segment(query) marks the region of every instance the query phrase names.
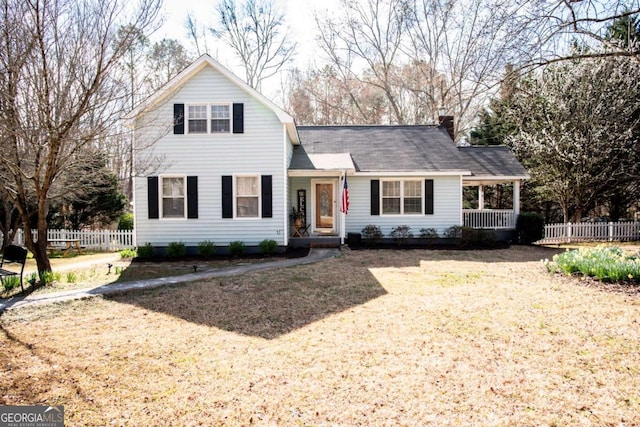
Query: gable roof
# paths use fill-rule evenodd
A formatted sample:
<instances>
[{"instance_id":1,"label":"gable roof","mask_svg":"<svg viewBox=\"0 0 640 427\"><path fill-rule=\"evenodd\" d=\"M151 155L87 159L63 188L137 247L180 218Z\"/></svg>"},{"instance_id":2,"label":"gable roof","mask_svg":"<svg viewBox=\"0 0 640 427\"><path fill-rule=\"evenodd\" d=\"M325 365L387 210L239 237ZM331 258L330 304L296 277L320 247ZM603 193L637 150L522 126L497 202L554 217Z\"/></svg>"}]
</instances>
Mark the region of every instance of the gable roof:
<instances>
[{"instance_id":1,"label":"gable roof","mask_svg":"<svg viewBox=\"0 0 640 427\"><path fill-rule=\"evenodd\" d=\"M299 139L293 117L272 102L247 84L229 70L207 54L203 54L186 68L159 89L153 94L139 104L123 118L131 122L139 115L151 110L160 104L182 87L188 80L204 68L208 66L212 68L225 77L232 83L271 110L285 126L290 139L295 144L299 144Z\"/></svg>"},{"instance_id":2,"label":"gable roof","mask_svg":"<svg viewBox=\"0 0 640 427\"><path fill-rule=\"evenodd\" d=\"M445 130L436 126L422 125L403 125L399 126L299 126L298 131L302 145L295 147L289 170L317 170L312 161L314 155L323 154L349 153L356 172L410 172L456 174L461 175L469 174L468 165Z\"/></svg>"},{"instance_id":3,"label":"gable roof","mask_svg":"<svg viewBox=\"0 0 640 427\"><path fill-rule=\"evenodd\" d=\"M458 147L459 152L463 155L470 169L474 179L494 179L498 178L505 179L509 178L514 179L527 179L531 177L509 148L505 146L466 146L464 147Z\"/></svg>"}]
</instances>

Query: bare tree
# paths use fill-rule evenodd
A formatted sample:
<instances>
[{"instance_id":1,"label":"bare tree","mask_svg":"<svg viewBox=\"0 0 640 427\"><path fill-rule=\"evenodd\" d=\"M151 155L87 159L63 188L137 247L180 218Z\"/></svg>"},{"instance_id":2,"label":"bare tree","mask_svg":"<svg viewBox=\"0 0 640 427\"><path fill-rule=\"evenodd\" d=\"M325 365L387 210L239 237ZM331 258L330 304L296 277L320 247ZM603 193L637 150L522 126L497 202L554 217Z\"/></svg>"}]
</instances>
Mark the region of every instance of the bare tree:
<instances>
[{"instance_id":1,"label":"bare tree","mask_svg":"<svg viewBox=\"0 0 640 427\"><path fill-rule=\"evenodd\" d=\"M208 48L206 31L205 27L201 24L193 14L193 12L188 12L185 21L184 25L187 32L188 39L192 41L195 47L196 53L199 56L208 52Z\"/></svg>"},{"instance_id":2,"label":"bare tree","mask_svg":"<svg viewBox=\"0 0 640 427\"><path fill-rule=\"evenodd\" d=\"M388 111L384 122L402 124L407 122L404 109L397 92L398 87L393 83L395 70L403 59L401 48L405 35L408 3L404 0L367 0L363 1L341 0L342 14L315 16L319 31L318 40L330 63L336 71L346 93L350 95L351 101L359 112L363 123L371 122L367 113L368 109L354 91L350 82L357 80L366 85L374 86L384 94Z\"/></svg>"},{"instance_id":3,"label":"bare tree","mask_svg":"<svg viewBox=\"0 0 640 427\"><path fill-rule=\"evenodd\" d=\"M127 98L117 74L120 70L118 64L138 35L137 31L117 31L122 28L134 28L144 33L156 23L160 0L141 0L134 9L129 1L118 0L4 0L0 12L3 34L0 49L0 151L0 171L5 178L0 191L18 210L25 235L26 246L34 255L39 271L51 271L47 252L47 216L50 200L68 193L83 191L79 181L64 179L66 175L81 174L88 159L96 155L100 141L105 139L121 112ZM37 228L37 235L32 234L32 218Z\"/></svg>"},{"instance_id":4,"label":"bare tree","mask_svg":"<svg viewBox=\"0 0 640 427\"><path fill-rule=\"evenodd\" d=\"M255 89L260 90L262 81L278 73L281 68L293 57L296 45L290 42L288 30L285 26L285 18L284 13L276 8L272 0L244 0L244 2L233 0L222 0L217 7L219 28L211 28L212 34L223 39L233 50L240 60L245 70L246 83Z\"/></svg>"}]
</instances>

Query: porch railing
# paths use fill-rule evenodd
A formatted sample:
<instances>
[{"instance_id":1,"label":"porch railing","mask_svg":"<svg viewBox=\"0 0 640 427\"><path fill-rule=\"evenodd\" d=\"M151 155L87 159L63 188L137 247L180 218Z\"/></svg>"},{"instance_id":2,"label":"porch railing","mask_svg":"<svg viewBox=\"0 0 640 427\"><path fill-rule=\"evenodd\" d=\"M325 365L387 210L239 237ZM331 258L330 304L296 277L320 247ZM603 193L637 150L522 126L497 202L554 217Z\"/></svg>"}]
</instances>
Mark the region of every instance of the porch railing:
<instances>
[{"instance_id":1,"label":"porch railing","mask_svg":"<svg viewBox=\"0 0 640 427\"><path fill-rule=\"evenodd\" d=\"M481 210L463 209L463 226L480 229L515 229L516 223L516 216L514 210Z\"/></svg>"}]
</instances>

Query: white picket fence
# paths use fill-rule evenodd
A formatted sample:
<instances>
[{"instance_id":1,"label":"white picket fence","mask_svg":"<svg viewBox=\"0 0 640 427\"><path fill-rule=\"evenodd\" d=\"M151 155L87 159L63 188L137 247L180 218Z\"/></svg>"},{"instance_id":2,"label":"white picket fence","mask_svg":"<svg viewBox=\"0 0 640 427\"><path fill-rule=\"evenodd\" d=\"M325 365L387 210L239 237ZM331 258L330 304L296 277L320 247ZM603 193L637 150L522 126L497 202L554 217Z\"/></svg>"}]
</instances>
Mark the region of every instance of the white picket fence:
<instances>
[{"instance_id":1,"label":"white picket fence","mask_svg":"<svg viewBox=\"0 0 640 427\"><path fill-rule=\"evenodd\" d=\"M135 234L133 230L48 230L47 235L48 240L79 240L82 246L92 250L105 251L116 251L129 248L134 248L136 245L135 238ZM18 230L13 243L22 246L24 245L24 231ZM36 238L37 231L34 231L34 238Z\"/></svg>"},{"instance_id":2,"label":"white picket fence","mask_svg":"<svg viewBox=\"0 0 640 427\"><path fill-rule=\"evenodd\" d=\"M537 243L564 243L594 241L629 241L640 240L640 222L635 221L633 222L611 222L581 223L565 223L549 224L545 225L545 237Z\"/></svg>"}]
</instances>

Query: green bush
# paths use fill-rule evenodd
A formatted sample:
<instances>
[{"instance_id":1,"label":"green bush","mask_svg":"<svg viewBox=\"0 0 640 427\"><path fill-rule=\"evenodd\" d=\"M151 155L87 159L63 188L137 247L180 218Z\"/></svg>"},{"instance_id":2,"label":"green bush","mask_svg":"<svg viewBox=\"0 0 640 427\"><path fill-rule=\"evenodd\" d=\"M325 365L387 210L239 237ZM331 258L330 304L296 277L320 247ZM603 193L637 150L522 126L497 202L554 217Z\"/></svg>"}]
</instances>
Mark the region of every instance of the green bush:
<instances>
[{"instance_id":1,"label":"green bush","mask_svg":"<svg viewBox=\"0 0 640 427\"><path fill-rule=\"evenodd\" d=\"M62 276L60 272L56 272L44 271L40 273L40 277L43 284L46 285L52 284L53 282L61 280Z\"/></svg>"},{"instance_id":2,"label":"green bush","mask_svg":"<svg viewBox=\"0 0 640 427\"><path fill-rule=\"evenodd\" d=\"M271 255L274 254L277 248L277 243L275 240L269 239L265 239L259 243L259 248L263 254L267 255Z\"/></svg>"},{"instance_id":3,"label":"green bush","mask_svg":"<svg viewBox=\"0 0 640 427\"><path fill-rule=\"evenodd\" d=\"M496 238L495 231L493 230L476 229L468 227L461 227L461 231L460 246L465 247L470 247L493 248L496 244Z\"/></svg>"},{"instance_id":4,"label":"green bush","mask_svg":"<svg viewBox=\"0 0 640 427\"><path fill-rule=\"evenodd\" d=\"M463 227L461 226L452 226L445 229L444 233L444 237L447 238L462 238L462 233Z\"/></svg>"},{"instance_id":5,"label":"green bush","mask_svg":"<svg viewBox=\"0 0 640 427\"><path fill-rule=\"evenodd\" d=\"M367 225L361 230L362 238L366 240L373 241L381 239L383 236L383 234L379 226L375 225Z\"/></svg>"},{"instance_id":6,"label":"green bush","mask_svg":"<svg viewBox=\"0 0 640 427\"><path fill-rule=\"evenodd\" d=\"M533 212L523 212L518 215L516 223L516 230L519 243L529 245L543 238L544 236L544 224L545 226L544 218L541 214Z\"/></svg>"},{"instance_id":7,"label":"green bush","mask_svg":"<svg viewBox=\"0 0 640 427\"><path fill-rule=\"evenodd\" d=\"M77 281L77 277L76 273L72 272L67 272L66 275L66 282L69 283L76 283Z\"/></svg>"},{"instance_id":8,"label":"green bush","mask_svg":"<svg viewBox=\"0 0 640 427\"><path fill-rule=\"evenodd\" d=\"M229 243L229 251L233 256L237 256L242 254L245 252L246 248L244 242L240 241L233 241Z\"/></svg>"},{"instance_id":9,"label":"green bush","mask_svg":"<svg viewBox=\"0 0 640 427\"><path fill-rule=\"evenodd\" d=\"M134 217L132 213L125 213L120 216L118 223L118 230L133 230L134 228Z\"/></svg>"},{"instance_id":10,"label":"green bush","mask_svg":"<svg viewBox=\"0 0 640 427\"><path fill-rule=\"evenodd\" d=\"M411 230L411 227L407 225L400 225L400 226L393 228L390 234L391 237L395 239L402 239L413 238L413 233L409 230Z\"/></svg>"},{"instance_id":11,"label":"green bush","mask_svg":"<svg viewBox=\"0 0 640 427\"><path fill-rule=\"evenodd\" d=\"M214 242L212 241L207 240L200 242L198 245L198 254L206 258L210 258L214 256L216 252L216 246Z\"/></svg>"},{"instance_id":12,"label":"green bush","mask_svg":"<svg viewBox=\"0 0 640 427\"><path fill-rule=\"evenodd\" d=\"M567 275L578 274L593 277L602 281L627 281L640 282L640 254L630 255L626 255L623 250L617 247L600 247L596 248L582 248L578 250L572 250L554 256L552 261L545 260L544 263L548 271L553 272L561 272Z\"/></svg>"},{"instance_id":13,"label":"green bush","mask_svg":"<svg viewBox=\"0 0 640 427\"><path fill-rule=\"evenodd\" d=\"M137 248L137 253L138 257L143 258L152 258L154 255L155 250L151 243L148 242L144 245Z\"/></svg>"},{"instance_id":14,"label":"green bush","mask_svg":"<svg viewBox=\"0 0 640 427\"><path fill-rule=\"evenodd\" d=\"M137 256L137 252L135 248L130 248L132 249L124 249L119 252L121 258L134 258Z\"/></svg>"},{"instance_id":15,"label":"green bush","mask_svg":"<svg viewBox=\"0 0 640 427\"><path fill-rule=\"evenodd\" d=\"M3 277L3 282L5 290L9 291L16 287L20 284L20 278L17 276L8 276L4 278Z\"/></svg>"},{"instance_id":16,"label":"green bush","mask_svg":"<svg viewBox=\"0 0 640 427\"><path fill-rule=\"evenodd\" d=\"M420 231L420 237L423 238L431 239L435 239L439 237L439 235L436 229L434 228L421 228Z\"/></svg>"},{"instance_id":17,"label":"green bush","mask_svg":"<svg viewBox=\"0 0 640 427\"><path fill-rule=\"evenodd\" d=\"M186 247L184 243L182 242L170 242L168 245L167 250L166 252L168 257L173 258L177 258L184 257L186 253Z\"/></svg>"}]
</instances>

